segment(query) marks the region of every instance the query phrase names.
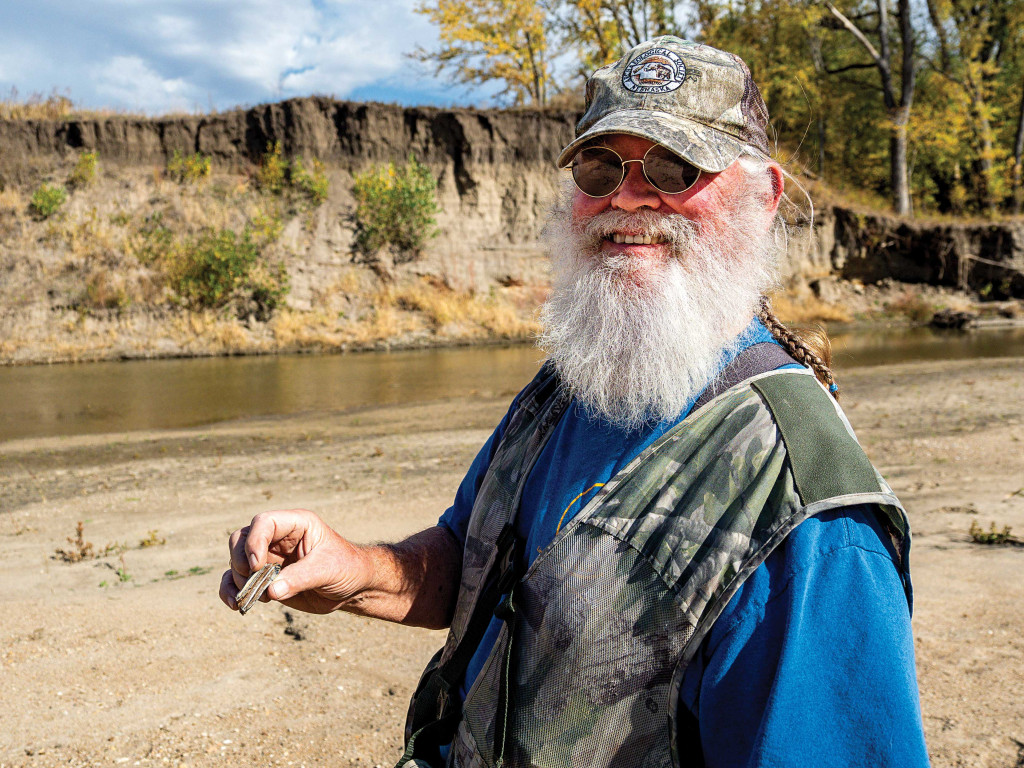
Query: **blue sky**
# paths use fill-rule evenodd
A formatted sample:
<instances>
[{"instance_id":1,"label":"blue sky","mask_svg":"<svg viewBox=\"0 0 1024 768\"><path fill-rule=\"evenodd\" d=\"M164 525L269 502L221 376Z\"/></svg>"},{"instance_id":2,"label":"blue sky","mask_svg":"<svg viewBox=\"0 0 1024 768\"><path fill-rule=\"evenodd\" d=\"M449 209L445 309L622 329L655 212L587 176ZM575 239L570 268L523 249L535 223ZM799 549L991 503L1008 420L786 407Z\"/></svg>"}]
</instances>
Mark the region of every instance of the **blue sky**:
<instances>
[{"instance_id":1,"label":"blue sky","mask_svg":"<svg viewBox=\"0 0 1024 768\"><path fill-rule=\"evenodd\" d=\"M438 34L425 17L413 11L417 0L0 0L0 97L8 97L13 86L21 99L33 93L66 92L78 106L150 113L220 110L312 94L332 95L340 99L438 105L488 105L495 88L456 88L405 55L420 46L435 50Z\"/></svg>"}]
</instances>

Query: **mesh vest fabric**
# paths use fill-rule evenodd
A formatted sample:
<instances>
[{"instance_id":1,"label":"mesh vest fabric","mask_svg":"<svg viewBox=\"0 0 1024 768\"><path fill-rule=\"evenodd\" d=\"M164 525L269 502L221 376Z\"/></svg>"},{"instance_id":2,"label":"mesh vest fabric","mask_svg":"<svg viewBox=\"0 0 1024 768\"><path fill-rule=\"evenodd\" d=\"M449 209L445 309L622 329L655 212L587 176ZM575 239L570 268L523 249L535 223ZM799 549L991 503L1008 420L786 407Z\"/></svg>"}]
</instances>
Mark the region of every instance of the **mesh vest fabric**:
<instances>
[{"instance_id":1,"label":"mesh vest fabric","mask_svg":"<svg viewBox=\"0 0 1024 768\"><path fill-rule=\"evenodd\" d=\"M856 444L845 418L810 373L777 370L734 386L692 414L649 447L601 489L530 567L513 591L518 618L503 629L483 669L468 693L448 761L454 766L675 766L693 745L676 744L676 712L681 674L717 617L744 580L801 520L826 509L865 503L877 504L900 552L906 552L908 529L903 508ZM495 551L494 540L515 507L524 480L567 399L552 372L543 370L525 394L478 493L468 530L462 588L446 651L456 642ZM854 474L831 495L800 493L793 458L815 453L787 446L785 434L790 431L800 439L828 440L842 445L848 460L870 470ZM772 406L783 414L779 403L799 404L822 427L808 439L797 430L781 430ZM804 480L806 488L833 487Z\"/></svg>"}]
</instances>

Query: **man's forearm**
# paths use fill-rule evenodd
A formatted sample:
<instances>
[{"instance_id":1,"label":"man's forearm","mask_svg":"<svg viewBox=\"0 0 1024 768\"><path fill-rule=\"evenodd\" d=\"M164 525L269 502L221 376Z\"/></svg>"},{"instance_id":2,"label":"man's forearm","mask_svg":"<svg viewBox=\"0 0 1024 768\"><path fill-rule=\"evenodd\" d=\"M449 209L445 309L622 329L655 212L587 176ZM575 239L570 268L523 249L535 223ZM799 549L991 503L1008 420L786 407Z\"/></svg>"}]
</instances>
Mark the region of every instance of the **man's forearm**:
<instances>
[{"instance_id":1,"label":"man's forearm","mask_svg":"<svg viewBox=\"0 0 1024 768\"><path fill-rule=\"evenodd\" d=\"M378 545L362 548L362 554L367 559L372 575L369 585L339 607L353 613L397 622L408 625L437 629L449 626L454 609L460 583L462 552L461 545L447 529L436 526L413 535L399 543Z\"/></svg>"}]
</instances>

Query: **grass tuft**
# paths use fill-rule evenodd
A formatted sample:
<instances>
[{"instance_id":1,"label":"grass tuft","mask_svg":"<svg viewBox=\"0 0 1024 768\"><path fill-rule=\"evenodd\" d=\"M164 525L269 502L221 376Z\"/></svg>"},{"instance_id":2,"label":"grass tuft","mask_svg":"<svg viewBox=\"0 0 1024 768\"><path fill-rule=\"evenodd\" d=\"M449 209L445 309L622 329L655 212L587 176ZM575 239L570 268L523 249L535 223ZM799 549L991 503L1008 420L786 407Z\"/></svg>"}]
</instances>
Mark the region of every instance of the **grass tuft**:
<instances>
[{"instance_id":1,"label":"grass tuft","mask_svg":"<svg viewBox=\"0 0 1024 768\"><path fill-rule=\"evenodd\" d=\"M33 213L40 219L47 219L57 213L67 200L67 192L63 186L48 184L42 184L32 195L29 206Z\"/></svg>"},{"instance_id":2,"label":"grass tuft","mask_svg":"<svg viewBox=\"0 0 1024 768\"><path fill-rule=\"evenodd\" d=\"M98 167L98 151L83 151L79 155L75 165L67 180L68 187L75 189L82 189L92 183L96 175Z\"/></svg>"}]
</instances>

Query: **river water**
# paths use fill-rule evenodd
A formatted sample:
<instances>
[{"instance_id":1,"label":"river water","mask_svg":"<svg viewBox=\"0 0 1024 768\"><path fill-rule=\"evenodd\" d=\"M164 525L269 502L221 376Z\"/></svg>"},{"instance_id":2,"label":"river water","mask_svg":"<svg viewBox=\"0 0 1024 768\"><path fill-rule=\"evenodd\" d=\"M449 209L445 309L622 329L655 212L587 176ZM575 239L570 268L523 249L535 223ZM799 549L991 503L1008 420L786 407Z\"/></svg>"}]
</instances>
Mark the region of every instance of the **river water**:
<instances>
[{"instance_id":1,"label":"river water","mask_svg":"<svg viewBox=\"0 0 1024 768\"><path fill-rule=\"evenodd\" d=\"M188 427L245 417L348 410L356 408L414 403L476 395L512 396L533 376L543 355L530 346L486 347L318 356L303 355L139 361L0 368L0 442L21 438ZM950 333L926 329L854 332L833 336L836 375L852 368L914 361L995 357L1024 357L1024 328Z\"/></svg>"}]
</instances>

